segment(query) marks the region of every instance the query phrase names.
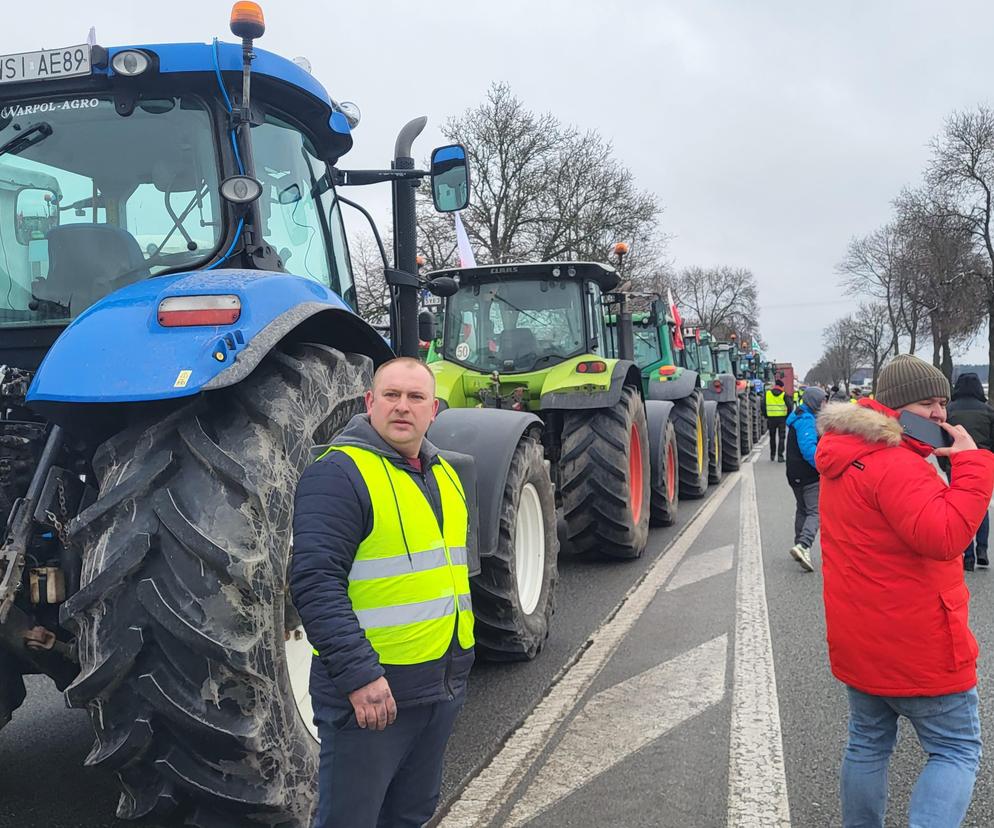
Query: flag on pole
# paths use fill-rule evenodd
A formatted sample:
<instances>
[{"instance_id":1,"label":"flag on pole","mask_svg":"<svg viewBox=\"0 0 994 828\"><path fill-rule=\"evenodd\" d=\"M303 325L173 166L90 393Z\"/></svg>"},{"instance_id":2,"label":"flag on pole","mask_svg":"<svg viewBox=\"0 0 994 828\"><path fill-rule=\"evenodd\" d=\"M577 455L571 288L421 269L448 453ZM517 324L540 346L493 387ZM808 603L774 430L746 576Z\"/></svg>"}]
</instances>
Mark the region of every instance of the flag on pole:
<instances>
[{"instance_id":1,"label":"flag on pole","mask_svg":"<svg viewBox=\"0 0 994 828\"><path fill-rule=\"evenodd\" d=\"M682 320L673 297L670 289L668 289L668 300L670 308L670 312L676 327L674 339L674 344L677 349L684 349L685 345L682 336Z\"/></svg>"},{"instance_id":2,"label":"flag on pole","mask_svg":"<svg viewBox=\"0 0 994 828\"><path fill-rule=\"evenodd\" d=\"M459 212L453 212L455 226L459 264L460 267L465 268L476 267L475 257L472 250L468 237Z\"/></svg>"}]
</instances>

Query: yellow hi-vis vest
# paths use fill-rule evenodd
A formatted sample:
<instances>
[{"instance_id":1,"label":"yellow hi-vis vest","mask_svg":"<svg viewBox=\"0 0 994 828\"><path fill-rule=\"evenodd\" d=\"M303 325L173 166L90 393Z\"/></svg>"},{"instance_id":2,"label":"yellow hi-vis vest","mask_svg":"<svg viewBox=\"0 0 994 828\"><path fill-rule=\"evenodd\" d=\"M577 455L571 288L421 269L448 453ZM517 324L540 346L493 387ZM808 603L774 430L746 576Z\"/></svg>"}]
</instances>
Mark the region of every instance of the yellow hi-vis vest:
<instances>
[{"instance_id":1,"label":"yellow hi-vis vest","mask_svg":"<svg viewBox=\"0 0 994 828\"><path fill-rule=\"evenodd\" d=\"M452 467L441 458L431 467L440 493L443 522L441 529L430 503L408 473L397 469L385 457L365 449L345 445L327 450L344 452L354 461L368 489L372 505L373 529L359 546L348 577L348 593L359 624L383 664L408 665L440 659L448 650L456 624L459 644L466 650L474 646L473 619L467 560L468 515L462 485Z\"/></svg>"},{"instance_id":2,"label":"yellow hi-vis vest","mask_svg":"<svg viewBox=\"0 0 994 828\"><path fill-rule=\"evenodd\" d=\"M766 407L766 416L770 418L781 417L786 417L788 413L785 395L782 394L778 396L773 394L772 390L768 390L765 397Z\"/></svg>"}]
</instances>

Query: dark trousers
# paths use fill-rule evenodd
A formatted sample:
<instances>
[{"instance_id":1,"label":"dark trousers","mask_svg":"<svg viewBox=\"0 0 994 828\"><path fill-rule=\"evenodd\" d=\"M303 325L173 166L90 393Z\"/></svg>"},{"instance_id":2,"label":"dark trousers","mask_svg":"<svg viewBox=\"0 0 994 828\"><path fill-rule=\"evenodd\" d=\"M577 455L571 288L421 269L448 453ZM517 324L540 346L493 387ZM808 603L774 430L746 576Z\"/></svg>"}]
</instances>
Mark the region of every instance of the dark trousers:
<instances>
[{"instance_id":1,"label":"dark trousers","mask_svg":"<svg viewBox=\"0 0 994 828\"><path fill-rule=\"evenodd\" d=\"M810 548L813 544L819 528L819 513L818 509L819 493L819 480L805 485L790 484L795 497L796 505L794 529L794 543Z\"/></svg>"},{"instance_id":2,"label":"dark trousers","mask_svg":"<svg viewBox=\"0 0 994 828\"><path fill-rule=\"evenodd\" d=\"M770 442L770 453L771 459L784 456L786 448L786 418L768 418L767 422Z\"/></svg>"},{"instance_id":3,"label":"dark trousers","mask_svg":"<svg viewBox=\"0 0 994 828\"><path fill-rule=\"evenodd\" d=\"M454 700L398 709L397 720L382 731L358 728L353 713L346 716L341 710L322 706L315 701L315 718L321 739L318 808L313 828L419 828L433 816L439 798L444 751L456 718L464 702L464 696Z\"/></svg>"},{"instance_id":4,"label":"dark trousers","mask_svg":"<svg viewBox=\"0 0 994 828\"><path fill-rule=\"evenodd\" d=\"M980 559L982 561L988 559L988 547L990 524L990 517L988 512L979 527L976 535L965 552L964 557L968 560Z\"/></svg>"}]
</instances>

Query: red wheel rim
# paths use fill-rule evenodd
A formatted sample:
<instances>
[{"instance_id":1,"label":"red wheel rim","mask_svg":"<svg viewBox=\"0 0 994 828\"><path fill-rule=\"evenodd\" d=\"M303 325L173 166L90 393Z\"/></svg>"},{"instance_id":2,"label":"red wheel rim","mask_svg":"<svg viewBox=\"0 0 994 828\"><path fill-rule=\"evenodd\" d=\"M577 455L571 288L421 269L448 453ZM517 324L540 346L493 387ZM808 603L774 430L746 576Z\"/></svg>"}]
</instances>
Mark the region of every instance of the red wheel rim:
<instances>
[{"instance_id":1,"label":"red wheel rim","mask_svg":"<svg viewBox=\"0 0 994 828\"><path fill-rule=\"evenodd\" d=\"M629 472L632 517L635 524L639 523L642 508L643 494L643 473L641 439L637 427L633 422L630 435Z\"/></svg>"},{"instance_id":2,"label":"red wheel rim","mask_svg":"<svg viewBox=\"0 0 994 828\"><path fill-rule=\"evenodd\" d=\"M676 486L676 455L674 447L671 441L667 449L667 467L666 476L667 498L671 501L674 499Z\"/></svg>"}]
</instances>

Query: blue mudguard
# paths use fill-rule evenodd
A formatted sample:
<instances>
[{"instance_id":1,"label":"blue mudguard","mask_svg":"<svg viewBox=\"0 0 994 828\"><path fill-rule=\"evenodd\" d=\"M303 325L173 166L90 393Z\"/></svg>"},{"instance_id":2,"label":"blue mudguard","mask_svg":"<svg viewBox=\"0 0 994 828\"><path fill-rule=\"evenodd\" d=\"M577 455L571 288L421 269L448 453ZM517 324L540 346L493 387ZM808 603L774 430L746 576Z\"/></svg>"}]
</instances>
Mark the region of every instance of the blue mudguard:
<instances>
[{"instance_id":1,"label":"blue mudguard","mask_svg":"<svg viewBox=\"0 0 994 828\"><path fill-rule=\"evenodd\" d=\"M231 385L246 377L281 339L305 324L309 340L369 355L377 365L393 354L375 330L362 321L340 297L317 282L297 276L266 271L217 269L156 277L132 284L100 300L75 319L55 342L36 373L27 396L28 403L122 403L180 398ZM157 307L167 296L212 295L237 295L241 301L241 314L235 324L220 326L164 327L158 322Z\"/></svg>"}]
</instances>

